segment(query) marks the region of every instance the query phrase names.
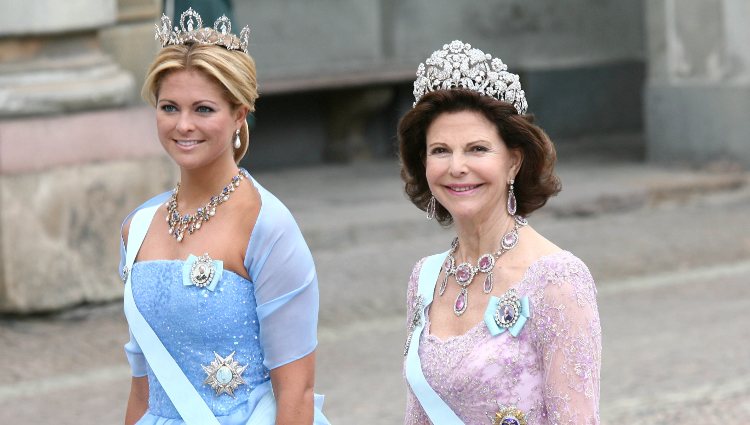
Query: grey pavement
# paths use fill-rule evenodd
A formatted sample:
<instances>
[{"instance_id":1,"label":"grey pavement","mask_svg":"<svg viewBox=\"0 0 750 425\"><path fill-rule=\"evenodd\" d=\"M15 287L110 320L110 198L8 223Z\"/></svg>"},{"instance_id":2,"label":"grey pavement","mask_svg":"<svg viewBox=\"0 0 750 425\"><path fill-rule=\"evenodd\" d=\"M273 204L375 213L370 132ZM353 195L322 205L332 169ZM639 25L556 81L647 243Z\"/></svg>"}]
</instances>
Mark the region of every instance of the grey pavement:
<instances>
[{"instance_id":1,"label":"grey pavement","mask_svg":"<svg viewBox=\"0 0 750 425\"><path fill-rule=\"evenodd\" d=\"M626 424L645 419L652 423L677 424L701 418L702 423L719 424L750 423L750 299L750 243L748 174L722 163L704 169L672 168L643 164L626 149L593 153L584 147L561 152L559 170L565 190L529 220L534 227L557 244L575 253L589 265L597 282L604 337L601 405L603 424ZM316 260L321 288L321 320L316 389L326 395L326 412L333 423L394 424L402 422L405 390L401 375L402 349L405 333L404 305L405 285L412 265L422 256L446 249L452 233L429 221L404 198L395 162L382 161L342 166L323 166L254 175L290 207L304 232ZM0 318L0 424L116 424L122 421L129 382L128 369L121 348L128 332L118 304L84 307L47 317Z\"/></svg>"}]
</instances>

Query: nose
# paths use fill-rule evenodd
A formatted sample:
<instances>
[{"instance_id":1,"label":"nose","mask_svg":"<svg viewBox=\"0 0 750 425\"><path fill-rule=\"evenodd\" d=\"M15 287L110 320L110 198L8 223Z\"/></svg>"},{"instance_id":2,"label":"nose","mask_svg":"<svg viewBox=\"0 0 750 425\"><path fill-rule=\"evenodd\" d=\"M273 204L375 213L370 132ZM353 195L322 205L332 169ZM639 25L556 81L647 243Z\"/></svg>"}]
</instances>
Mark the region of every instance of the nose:
<instances>
[{"instance_id":1,"label":"nose","mask_svg":"<svg viewBox=\"0 0 750 425\"><path fill-rule=\"evenodd\" d=\"M453 177L460 177L464 175L468 172L466 159L462 152L454 152L451 157L450 168L450 175Z\"/></svg>"},{"instance_id":2,"label":"nose","mask_svg":"<svg viewBox=\"0 0 750 425\"><path fill-rule=\"evenodd\" d=\"M183 112L180 113L175 129L181 134L185 134L189 133L195 129L194 125L190 116L188 113Z\"/></svg>"}]
</instances>

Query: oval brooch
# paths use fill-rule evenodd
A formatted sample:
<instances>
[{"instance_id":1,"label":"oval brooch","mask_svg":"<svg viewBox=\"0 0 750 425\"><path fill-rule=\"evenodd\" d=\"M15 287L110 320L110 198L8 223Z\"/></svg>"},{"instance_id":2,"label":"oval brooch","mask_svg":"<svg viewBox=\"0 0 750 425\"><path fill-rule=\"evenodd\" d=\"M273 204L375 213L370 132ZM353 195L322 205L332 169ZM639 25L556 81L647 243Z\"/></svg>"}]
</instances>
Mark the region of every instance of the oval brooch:
<instances>
[{"instance_id":1,"label":"oval brooch","mask_svg":"<svg viewBox=\"0 0 750 425\"><path fill-rule=\"evenodd\" d=\"M199 257L190 254L183 267L183 284L186 286L195 286L199 288L204 288L213 291L221 277L223 270L223 262L211 259L207 252Z\"/></svg>"},{"instance_id":2,"label":"oval brooch","mask_svg":"<svg viewBox=\"0 0 750 425\"><path fill-rule=\"evenodd\" d=\"M488 306L485 312L484 320L492 336L499 335L508 330L513 337L517 337L526 322L530 317L530 309L528 297L519 298L515 289L511 288L500 298L492 296L489 301Z\"/></svg>"}]
</instances>

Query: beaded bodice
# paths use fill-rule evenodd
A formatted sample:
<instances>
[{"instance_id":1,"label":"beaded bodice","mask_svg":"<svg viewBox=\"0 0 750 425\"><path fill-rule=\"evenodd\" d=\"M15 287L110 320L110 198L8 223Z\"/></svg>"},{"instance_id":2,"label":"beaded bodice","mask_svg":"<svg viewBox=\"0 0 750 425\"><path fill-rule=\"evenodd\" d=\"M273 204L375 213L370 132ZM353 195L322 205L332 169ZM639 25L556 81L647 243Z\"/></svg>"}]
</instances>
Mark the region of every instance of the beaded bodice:
<instances>
[{"instance_id":1,"label":"beaded bodice","mask_svg":"<svg viewBox=\"0 0 750 425\"><path fill-rule=\"evenodd\" d=\"M246 401L252 389L270 379L269 372L263 365L264 356L259 339L259 325L253 284L236 273L224 270L218 283L213 290L183 284L183 261L176 260L141 261L134 264L131 279L133 295L138 308L172 356L213 412L217 415L225 415ZM235 359L242 365L249 365L241 375L247 385L241 385L234 392L235 398L225 393L217 397L212 387L203 383L207 375L201 366L210 364L215 357L214 351L224 358L233 351ZM152 414L167 418L180 418L179 414L155 377L150 367L148 371L149 389L149 409Z\"/></svg>"},{"instance_id":2,"label":"beaded bodice","mask_svg":"<svg viewBox=\"0 0 750 425\"><path fill-rule=\"evenodd\" d=\"M429 306L425 328L420 338L419 354L426 381L466 424L492 424L491 417L502 406L513 406L523 411L528 425L567 424L599 424L599 376L601 361L601 333L594 282L585 264L568 252L563 251L540 259L529 267L521 281L513 286L521 297L527 296L530 303L530 318L516 338L507 332L492 337L484 322L479 323L466 333L443 340L430 334ZM430 424L419 402L409 388L405 424ZM413 317L412 305L417 293L417 284L423 260L414 267L409 283L407 296L408 318Z\"/></svg>"}]
</instances>

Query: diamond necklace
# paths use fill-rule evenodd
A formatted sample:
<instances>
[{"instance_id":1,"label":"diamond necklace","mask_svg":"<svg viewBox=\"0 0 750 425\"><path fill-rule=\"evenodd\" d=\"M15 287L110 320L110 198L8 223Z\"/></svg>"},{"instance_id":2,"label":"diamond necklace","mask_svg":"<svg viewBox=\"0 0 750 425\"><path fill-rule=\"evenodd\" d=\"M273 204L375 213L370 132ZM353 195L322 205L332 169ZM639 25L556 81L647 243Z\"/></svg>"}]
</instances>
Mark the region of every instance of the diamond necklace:
<instances>
[{"instance_id":1,"label":"diamond necklace","mask_svg":"<svg viewBox=\"0 0 750 425\"><path fill-rule=\"evenodd\" d=\"M492 272L497 258L512 249L517 245L519 238L518 229L528 224L528 222L523 216L514 215L514 227L502 237L500 249L493 253L487 253L479 257L476 267L467 261L457 265L454 256L458 246L458 237L453 239L450 250L447 257L444 262L442 267L445 272L444 278L439 289L439 295L442 296L446 289L449 276L455 276L456 283L462 288L454 303L454 313L458 316L462 315L466 310L468 306L468 295L467 288L472 282L477 273L481 272L486 274L483 290L485 294L489 294L492 290L493 286L493 277Z\"/></svg>"},{"instance_id":2,"label":"diamond necklace","mask_svg":"<svg viewBox=\"0 0 750 425\"><path fill-rule=\"evenodd\" d=\"M248 171L240 169L238 174L232 178L229 184L218 195L211 197L209 201L204 207L198 208L194 215L188 214L181 215L177 207L177 203L180 183L178 182L166 204L167 208L167 214L166 218L169 228L168 233L174 237L178 243L182 241L186 234L191 234L202 227L203 222L207 222L216 214L216 207L229 200L231 194L239 185L242 180L249 177Z\"/></svg>"}]
</instances>

